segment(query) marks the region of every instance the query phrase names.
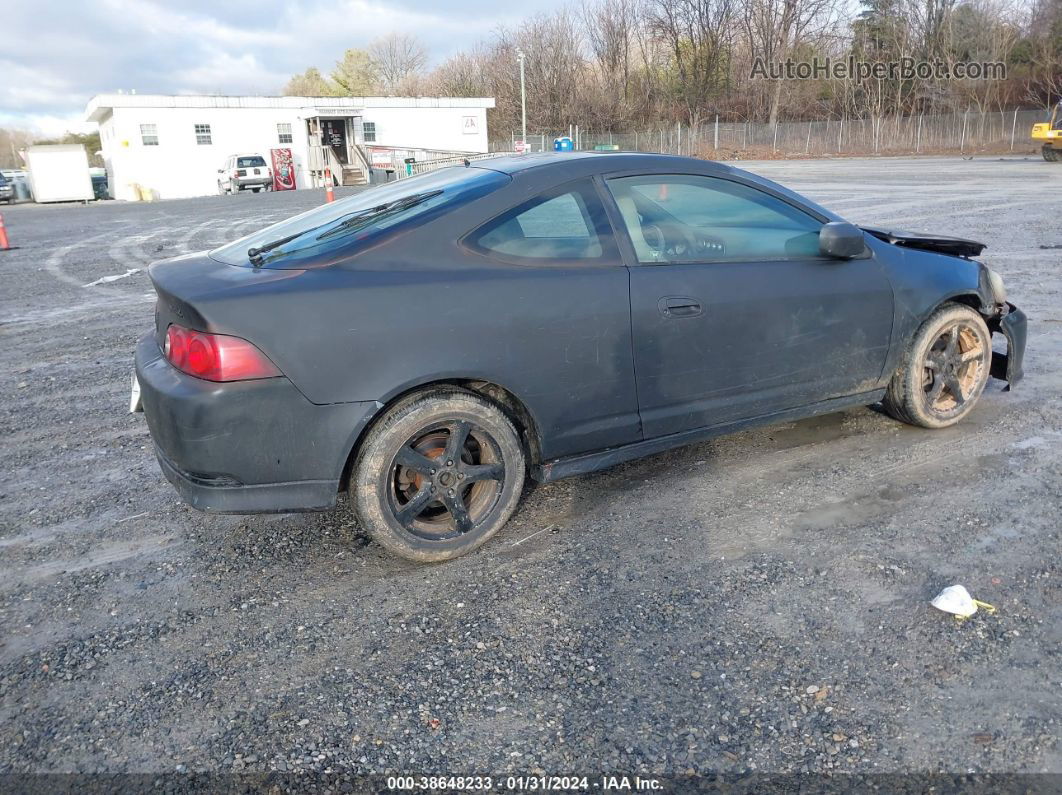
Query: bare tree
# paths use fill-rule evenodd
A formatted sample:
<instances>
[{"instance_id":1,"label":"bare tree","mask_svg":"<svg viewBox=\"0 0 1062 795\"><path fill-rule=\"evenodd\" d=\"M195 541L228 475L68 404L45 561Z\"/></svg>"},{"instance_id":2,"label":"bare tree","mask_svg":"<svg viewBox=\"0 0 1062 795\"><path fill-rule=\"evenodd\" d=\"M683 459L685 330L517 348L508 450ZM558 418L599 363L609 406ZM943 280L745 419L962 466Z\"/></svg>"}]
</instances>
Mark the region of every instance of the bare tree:
<instances>
[{"instance_id":1,"label":"bare tree","mask_svg":"<svg viewBox=\"0 0 1062 795\"><path fill-rule=\"evenodd\" d=\"M421 42L415 37L408 34L391 33L370 43L368 53L373 63L382 89L389 94L396 93L401 85L412 77L422 72L427 63L427 51Z\"/></svg>"},{"instance_id":2,"label":"bare tree","mask_svg":"<svg viewBox=\"0 0 1062 795\"><path fill-rule=\"evenodd\" d=\"M1025 98L1049 108L1054 103L1062 99L1062 4L1057 0L1035 0L1026 20L1026 34L1019 43L1022 51L1022 93Z\"/></svg>"},{"instance_id":3,"label":"bare tree","mask_svg":"<svg viewBox=\"0 0 1062 795\"><path fill-rule=\"evenodd\" d=\"M860 0L857 7L848 0L583 0L577 10L535 15L517 25L499 29L475 49L452 56L429 72L424 47L413 36L395 33L374 41L367 50L347 50L328 80L312 69L290 80L286 93L359 95L383 92L394 94L495 97L496 107L489 116L493 134L506 136L520 125L520 91L517 52L524 52L529 130L553 135L576 123L593 131L662 128L680 120L696 126L716 113L725 119L769 122L830 118L871 120L875 137L885 134L886 119L900 132L901 115L977 106L984 112L1025 102L1054 103L1062 89L1062 0ZM964 81L925 73L782 80L753 79L753 63L799 62L824 57L886 63L939 61L951 69L962 61L1006 61L1009 75Z\"/></svg>"},{"instance_id":4,"label":"bare tree","mask_svg":"<svg viewBox=\"0 0 1062 795\"><path fill-rule=\"evenodd\" d=\"M585 34L593 59L592 71L595 82L595 99L600 106L594 110L616 123L628 122L632 114L631 100L632 84L632 61L639 32L639 0L588 0L581 11Z\"/></svg>"},{"instance_id":5,"label":"bare tree","mask_svg":"<svg viewBox=\"0 0 1062 795\"><path fill-rule=\"evenodd\" d=\"M495 96L512 110L507 115L511 128L515 128L520 109L519 72L517 62L517 51L525 52L528 124L530 129L566 130L570 123L577 122L584 107L586 61L583 56L581 33L572 15L565 10L552 15L532 17L517 29L500 29L489 59Z\"/></svg>"},{"instance_id":6,"label":"bare tree","mask_svg":"<svg viewBox=\"0 0 1062 795\"><path fill-rule=\"evenodd\" d=\"M431 93L442 96L467 97L483 97L491 95L492 89L487 55L477 50L470 53L460 53L446 60L433 71L428 80L428 89Z\"/></svg>"},{"instance_id":7,"label":"bare tree","mask_svg":"<svg viewBox=\"0 0 1062 795\"><path fill-rule=\"evenodd\" d=\"M740 23L748 54L767 63L781 63L810 44L812 52L822 49L825 37L838 23L837 0L744 0L740 17ZM778 121L784 98L782 80L773 80L771 84L767 111L768 121L773 127Z\"/></svg>"},{"instance_id":8,"label":"bare tree","mask_svg":"<svg viewBox=\"0 0 1062 795\"><path fill-rule=\"evenodd\" d=\"M718 107L718 99L728 85L730 75L729 60L734 17L734 0L650 0L647 12L651 33L665 42L671 54L674 79L670 87L683 105L688 122L695 126L708 111Z\"/></svg>"}]
</instances>

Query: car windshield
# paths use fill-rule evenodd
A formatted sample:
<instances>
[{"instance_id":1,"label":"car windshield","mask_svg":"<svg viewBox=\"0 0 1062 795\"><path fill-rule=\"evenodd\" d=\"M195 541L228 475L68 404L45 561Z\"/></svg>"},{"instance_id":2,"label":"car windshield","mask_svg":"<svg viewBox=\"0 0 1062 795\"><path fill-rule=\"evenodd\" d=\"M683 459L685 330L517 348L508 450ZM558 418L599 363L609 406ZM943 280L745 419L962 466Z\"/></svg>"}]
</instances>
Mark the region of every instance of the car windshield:
<instances>
[{"instance_id":1,"label":"car windshield","mask_svg":"<svg viewBox=\"0 0 1062 795\"><path fill-rule=\"evenodd\" d=\"M323 205L211 251L212 257L228 264L280 268L300 268L324 259L335 261L337 255L350 255L359 247L400 225L414 221L423 223L461 203L474 200L509 182L508 176L498 172L475 168L452 167L368 189L341 200Z\"/></svg>"},{"instance_id":2,"label":"car windshield","mask_svg":"<svg viewBox=\"0 0 1062 795\"><path fill-rule=\"evenodd\" d=\"M260 156L252 156L250 157L241 157L237 158L237 168L262 167L266 165L264 158Z\"/></svg>"}]
</instances>

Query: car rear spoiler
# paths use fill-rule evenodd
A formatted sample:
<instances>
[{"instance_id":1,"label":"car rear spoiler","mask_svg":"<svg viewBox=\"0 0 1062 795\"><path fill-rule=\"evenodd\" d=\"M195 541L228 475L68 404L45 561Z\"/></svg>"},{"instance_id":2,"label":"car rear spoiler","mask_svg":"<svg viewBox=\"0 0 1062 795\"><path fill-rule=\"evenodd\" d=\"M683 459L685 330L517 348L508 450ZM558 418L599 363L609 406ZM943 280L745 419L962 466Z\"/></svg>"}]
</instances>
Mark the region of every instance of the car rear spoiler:
<instances>
[{"instance_id":1,"label":"car rear spoiler","mask_svg":"<svg viewBox=\"0 0 1062 795\"><path fill-rule=\"evenodd\" d=\"M987 245L979 242L953 237L934 235L930 235L901 231L892 231L862 226L862 230L885 242L898 246L913 248L967 258L980 255Z\"/></svg>"}]
</instances>

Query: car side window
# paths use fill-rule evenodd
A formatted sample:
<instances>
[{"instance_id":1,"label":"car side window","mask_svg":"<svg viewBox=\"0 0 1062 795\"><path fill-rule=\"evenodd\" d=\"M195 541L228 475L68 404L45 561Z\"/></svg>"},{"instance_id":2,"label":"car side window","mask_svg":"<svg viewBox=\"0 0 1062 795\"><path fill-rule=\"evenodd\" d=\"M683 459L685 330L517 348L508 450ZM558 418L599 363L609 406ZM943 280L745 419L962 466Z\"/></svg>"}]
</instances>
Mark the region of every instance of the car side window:
<instances>
[{"instance_id":1,"label":"car side window","mask_svg":"<svg viewBox=\"0 0 1062 795\"><path fill-rule=\"evenodd\" d=\"M818 236L823 223L786 202L758 189L724 179L692 175L655 175L608 179L607 183L616 201L640 263L700 263L800 259L819 256Z\"/></svg>"},{"instance_id":2,"label":"car side window","mask_svg":"<svg viewBox=\"0 0 1062 795\"><path fill-rule=\"evenodd\" d=\"M516 207L484 224L465 238L466 244L486 255L503 260L543 263L577 261L590 262L616 258L611 236L611 229L593 186L589 181L554 189Z\"/></svg>"}]
</instances>

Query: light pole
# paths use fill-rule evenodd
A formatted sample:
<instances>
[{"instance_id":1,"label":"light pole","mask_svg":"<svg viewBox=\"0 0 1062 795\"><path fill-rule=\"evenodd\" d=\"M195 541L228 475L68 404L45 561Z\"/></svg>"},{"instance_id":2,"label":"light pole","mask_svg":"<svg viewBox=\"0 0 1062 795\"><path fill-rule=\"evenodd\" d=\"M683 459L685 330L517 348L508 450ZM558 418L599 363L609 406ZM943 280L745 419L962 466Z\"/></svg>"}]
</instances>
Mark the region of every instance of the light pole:
<instances>
[{"instance_id":1,"label":"light pole","mask_svg":"<svg viewBox=\"0 0 1062 795\"><path fill-rule=\"evenodd\" d=\"M525 68L525 54L522 49L517 48L517 59L519 63L520 75L521 106L522 124L522 142L523 152L527 152L527 135L526 112Z\"/></svg>"}]
</instances>

